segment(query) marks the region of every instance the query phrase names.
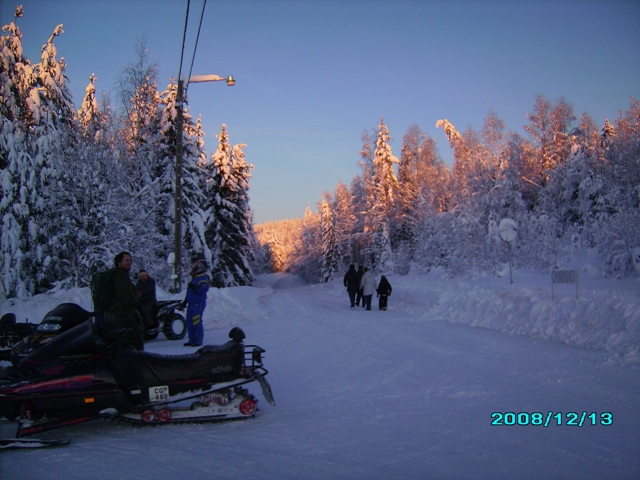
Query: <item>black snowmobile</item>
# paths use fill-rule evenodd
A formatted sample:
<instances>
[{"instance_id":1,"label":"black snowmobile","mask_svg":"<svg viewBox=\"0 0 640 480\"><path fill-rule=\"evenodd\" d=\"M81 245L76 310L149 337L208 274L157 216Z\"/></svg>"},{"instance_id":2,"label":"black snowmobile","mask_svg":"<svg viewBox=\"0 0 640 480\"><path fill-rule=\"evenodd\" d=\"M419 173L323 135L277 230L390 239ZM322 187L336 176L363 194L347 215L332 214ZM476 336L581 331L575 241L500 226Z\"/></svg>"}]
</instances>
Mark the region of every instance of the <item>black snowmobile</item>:
<instances>
[{"instance_id":1,"label":"black snowmobile","mask_svg":"<svg viewBox=\"0 0 640 480\"><path fill-rule=\"evenodd\" d=\"M164 355L136 350L120 340L122 331L103 340L97 333L91 321L86 321L56 337L0 376L0 449L61 445L69 442L23 438L44 431L102 418L118 418L142 424L158 424L176 422L196 422L251 417L255 415L257 400L244 386L257 381L268 404L275 405L270 386L265 377L268 372L263 366L262 355L265 350L255 345L244 345L245 333L237 326L229 332L230 341L222 345L202 347L194 353L183 355Z\"/></svg>"},{"instance_id":2,"label":"black snowmobile","mask_svg":"<svg viewBox=\"0 0 640 480\"><path fill-rule=\"evenodd\" d=\"M4 315L0 320L0 360L9 361L15 364L24 357L47 343L54 337L94 317L97 313L88 311L74 303L61 303L46 314L39 325L30 323L16 323L15 314L11 313ZM140 312L136 311L136 317L139 324L144 333L145 340L156 339L161 331L168 340L180 340L186 335L186 326L184 317L174 310L181 309L181 300L164 300L158 302L152 311L152 323L146 325Z\"/></svg>"},{"instance_id":3,"label":"black snowmobile","mask_svg":"<svg viewBox=\"0 0 640 480\"><path fill-rule=\"evenodd\" d=\"M34 330L29 331L21 340L17 342L9 349L3 351L0 360L7 360L16 365L21 359L40 348L54 337L86 321L94 316L94 312L88 312L78 305L73 303L62 303L57 306L46 314L39 325L34 325Z\"/></svg>"}]
</instances>

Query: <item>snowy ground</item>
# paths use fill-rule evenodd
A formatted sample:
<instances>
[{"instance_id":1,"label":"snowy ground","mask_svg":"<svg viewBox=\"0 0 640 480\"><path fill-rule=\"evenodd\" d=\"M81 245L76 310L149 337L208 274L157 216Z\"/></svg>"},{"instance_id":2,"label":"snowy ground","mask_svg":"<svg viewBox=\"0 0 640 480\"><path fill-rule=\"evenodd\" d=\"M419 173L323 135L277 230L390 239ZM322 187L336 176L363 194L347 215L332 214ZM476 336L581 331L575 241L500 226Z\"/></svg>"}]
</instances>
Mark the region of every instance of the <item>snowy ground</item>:
<instances>
[{"instance_id":1,"label":"snowy ground","mask_svg":"<svg viewBox=\"0 0 640 480\"><path fill-rule=\"evenodd\" d=\"M437 274L388 277L394 289L387 312L351 310L340 281L314 286L302 286L293 276L277 275L262 277L258 286L211 291L205 317L207 343L223 343L230 326L242 325L248 341L267 349L265 360L277 407L259 401L261 410L253 420L213 424L140 427L101 421L45 433L41 437L72 439L69 447L32 451L11 451L0 453L0 478L131 479L215 478L224 479L446 479L450 478L525 479L603 479L640 478L640 280L605 280L586 274L580 280L578 301L574 285L557 285L553 301L549 277L515 271L513 286L508 278L444 279ZM56 304L71 300L91 309L87 290L76 290L0 304L0 314L13 310L19 318L37 322ZM562 426L554 415L549 426L491 425L493 412L561 414ZM190 352L182 343L162 339L147 343L147 350L163 353ZM592 414L582 427L568 425L570 412ZM612 413L612 425L600 425L604 412ZM259 387L249 387L261 399Z\"/></svg>"}]
</instances>

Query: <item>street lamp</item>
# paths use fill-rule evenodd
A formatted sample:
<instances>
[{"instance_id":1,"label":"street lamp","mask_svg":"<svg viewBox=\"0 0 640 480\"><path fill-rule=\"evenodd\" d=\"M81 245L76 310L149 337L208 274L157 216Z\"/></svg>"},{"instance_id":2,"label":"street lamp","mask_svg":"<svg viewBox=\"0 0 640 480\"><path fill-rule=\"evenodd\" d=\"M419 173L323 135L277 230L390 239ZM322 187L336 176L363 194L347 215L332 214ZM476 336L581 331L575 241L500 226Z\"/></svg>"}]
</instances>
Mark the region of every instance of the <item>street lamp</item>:
<instances>
[{"instance_id":1,"label":"street lamp","mask_svg":"<svg viewBox=\"0 0 640 480\"><path fill-rule=\"evenodd\" d=\"M198 83L205 82L222 81L226 81L227 86L235 86L235 79L231 76L225 77L221 77L217 75L213 74L208 74L206 75L194 75L190 77L188 83Z\"/></svg>"},{"instance_id":2,"label":"street lamp","mask_svg":"<svg viewBox=\"0 0 640 480\"><path fill-rule=\"evenodd\" d=\"M184 95L188 87L189 83L195 83L221 81L226 81L227 86L235 86L235 79L231 76L223 77L213 74L206 75L194 75L190 77L184 86L182 78L178 79L176 106L177 111L176 130L177 134L176 151L176 160L175 173L176 177L175 190L175 237L174 276L175 280L174 289L174 293L179 293L181 290L181 268L182 218L182 162L183 140L183 109Z\"/></svg>"}]
</instances>

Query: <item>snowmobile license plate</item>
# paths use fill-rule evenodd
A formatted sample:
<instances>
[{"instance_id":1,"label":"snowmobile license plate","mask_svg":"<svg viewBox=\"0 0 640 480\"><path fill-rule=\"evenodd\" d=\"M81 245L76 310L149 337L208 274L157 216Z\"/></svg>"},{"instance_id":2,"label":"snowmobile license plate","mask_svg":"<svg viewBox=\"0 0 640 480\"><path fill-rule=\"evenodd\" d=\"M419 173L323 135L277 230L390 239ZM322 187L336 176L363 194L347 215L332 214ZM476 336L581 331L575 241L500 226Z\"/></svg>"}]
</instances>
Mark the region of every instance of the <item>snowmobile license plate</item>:
<instances>
[{"instance_id":1,"label":"snowmobile license plate","mask_svg":"<svg viewBox=\"0 0 640 480\"><path fill-rule=\"evenodd\" d=\"M169 398L169 386L155 386L149 388L149 400L153 402L154 401L163 401Z\"/></svg>"}]
</instances>

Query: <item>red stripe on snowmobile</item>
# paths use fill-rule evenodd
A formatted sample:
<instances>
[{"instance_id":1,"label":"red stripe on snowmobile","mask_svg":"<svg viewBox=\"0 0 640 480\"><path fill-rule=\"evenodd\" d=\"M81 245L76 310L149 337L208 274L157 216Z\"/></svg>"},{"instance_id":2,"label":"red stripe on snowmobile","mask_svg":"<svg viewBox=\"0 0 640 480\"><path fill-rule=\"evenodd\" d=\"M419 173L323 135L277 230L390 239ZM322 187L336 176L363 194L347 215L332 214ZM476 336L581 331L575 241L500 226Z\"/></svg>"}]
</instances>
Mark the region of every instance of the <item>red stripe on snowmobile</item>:
<instances>
[{"instance_id":1,"label":"red stripe on snowmobile","mask_svg":"<svg viewBox=\"0 0 640 480\"><path fill-rule=\"evenodd\" d=\"M65 421L53 421L45 424L24 428L20 428L18 436L26 435L30 435L52 429L81 423L86 422L92 420L97 417L83 417L79 418Z\"/></svg>"}]
</instances>

